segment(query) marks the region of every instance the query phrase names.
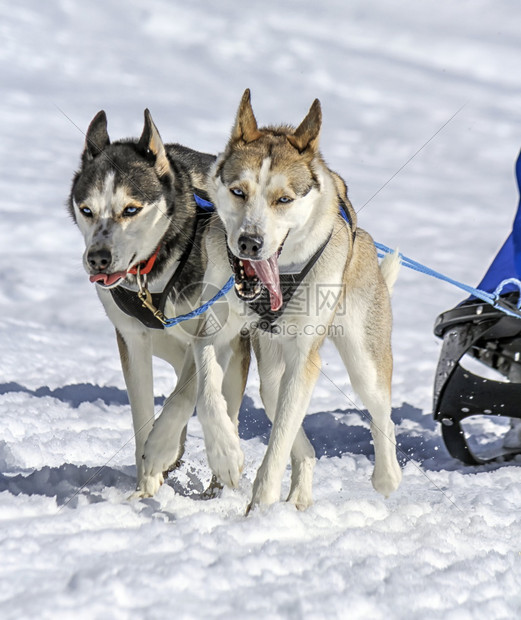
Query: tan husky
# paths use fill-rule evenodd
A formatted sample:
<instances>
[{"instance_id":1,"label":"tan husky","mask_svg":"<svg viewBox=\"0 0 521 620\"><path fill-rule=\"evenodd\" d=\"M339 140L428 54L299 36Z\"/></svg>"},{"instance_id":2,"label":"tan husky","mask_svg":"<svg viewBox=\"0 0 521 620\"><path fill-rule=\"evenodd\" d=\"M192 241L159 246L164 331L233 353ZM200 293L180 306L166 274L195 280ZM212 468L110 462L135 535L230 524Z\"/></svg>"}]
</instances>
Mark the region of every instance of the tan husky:
<instances>
[{"instance_id":1,"label":"tan husky","mask_svg":"<svg viewBox=\"0 0 521 620\"><path fill-rule=\"evenodd\" d=\"M262 401L273 426L267 451L256 477L250 506L267 505L279 500L284 472L291 454L292 476L288 500L303 510L312 503L312 477L316 454L301 427L321 365L319 351L326 335L332 339L349 373L351 383L372 416L371 431L374 439L375 465L372 480L374 488L386 497L400 485L401 471L396 456L394 426L391 420L391 377L392 373L390 293L399 269L399 258L391 257L379 267L375 247L369 234L356 226L356 215L349 201L345 183L325 165L318 148L322 109L317 99L298 129L285 126L258 128L247 89L243 96L229 143L211 168L208 190L222 224L215 223L207 232L206 243L209 259L204 280L220 286L234 273L236 288L228 293L230 312L226 326L210 338L199 338L193 346L198 372L198 415L203 426L210 465L223 482L234 486L244 463L236 428L228 416L222 390L231 355L230 344L241 334L250 334L258 362Z\"/></svg>"}]
</instances>

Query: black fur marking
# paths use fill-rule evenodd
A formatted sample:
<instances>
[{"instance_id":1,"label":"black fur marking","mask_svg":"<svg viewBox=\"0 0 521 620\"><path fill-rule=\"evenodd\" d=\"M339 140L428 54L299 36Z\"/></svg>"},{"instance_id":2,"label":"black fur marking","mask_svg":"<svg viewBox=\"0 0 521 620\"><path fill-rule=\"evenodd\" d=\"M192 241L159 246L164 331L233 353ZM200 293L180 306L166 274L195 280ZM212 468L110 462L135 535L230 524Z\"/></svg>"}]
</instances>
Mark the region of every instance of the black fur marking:
<instances>
[{"instance_id":1,"label":"black fur marking","mask_svg":"<svg viewBox=\"0 0 521 620\"><path fill-rule=\"evenodd\" d=\"M180 291L186 288L189 282L198 282L193 279L195 273L194 269L187 269L192 251L196 245L197 237L201 238L202 233L213 213L206 211L198 210L195 218L191 237L186 244L176 269L161 293L152 293L152 302L163 314L169 297L177 298ZM128 315L139 320L146 327L156 329L164 329L164 325L140 302L137 293L119 286L111 289L112 297L120 309Z\"/></svg>"},{"instance_id":2,"label":"black fur marking","mask_svg":"<svg viewBox=\"0 0 521 620\"><path fill-rule=\"evenodd\" d=\"M84 162L97 157L110 143L110 139L107 130L107 120L106 113L102 110L94 117L89 126L86 135L85 147L83 155Z\"/></svg>"}]
</instances>

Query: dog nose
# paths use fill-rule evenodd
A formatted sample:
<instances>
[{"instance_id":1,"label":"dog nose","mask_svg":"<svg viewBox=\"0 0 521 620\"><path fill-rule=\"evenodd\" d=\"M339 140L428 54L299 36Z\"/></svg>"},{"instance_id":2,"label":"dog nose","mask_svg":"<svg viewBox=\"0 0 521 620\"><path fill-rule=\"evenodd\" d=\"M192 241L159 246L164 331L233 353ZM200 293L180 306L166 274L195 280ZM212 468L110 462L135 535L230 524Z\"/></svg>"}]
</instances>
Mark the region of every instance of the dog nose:
<instances>
[{"instance_id":1,"label":"dog nose","mask_svg":"<svg viewBox=\"0 0 521 620\"><path fill-rule=\"evenodd\" d=\"M90 267L94 270L101 272L105 270L110 264L112 260L112 256L110 251L106 248L98 248L100 249L90 250L87 256L87 260Z\"/></svg>"},{"instance_id":2,"label":"dog nose","mask_svg":"<svg viewBox=\"0 0 521 620\"><path fill-rule=\"evenodd\" d=\"M241 235L238 240L238 244L241 255L244 258L257 258L258 255L263 246L263 238L256 236Z\"/></svg>"}]
</instances>

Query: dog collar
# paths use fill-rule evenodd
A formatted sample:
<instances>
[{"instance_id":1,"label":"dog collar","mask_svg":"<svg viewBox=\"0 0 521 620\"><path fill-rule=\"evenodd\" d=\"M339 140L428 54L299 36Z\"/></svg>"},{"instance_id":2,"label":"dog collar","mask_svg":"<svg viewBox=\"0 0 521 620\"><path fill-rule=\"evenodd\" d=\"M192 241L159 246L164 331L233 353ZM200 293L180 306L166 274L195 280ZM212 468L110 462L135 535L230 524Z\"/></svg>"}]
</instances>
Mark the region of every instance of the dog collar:
<instances>
[{"instance_id":1,"label":"dog collar","mask_svg":"<svg viewBox=\"0 0 521 620\"><path fill-rule=\"evenodd\" d=\"M152 256L147 260L142 261L138 263L128 270L126 274L137 275L138 271L138 268L140 268L140 274L145 275L149 274L153 267L155 263L158 256L160 249L159 245L156 250Z\"/></svg>"}]
</instances>

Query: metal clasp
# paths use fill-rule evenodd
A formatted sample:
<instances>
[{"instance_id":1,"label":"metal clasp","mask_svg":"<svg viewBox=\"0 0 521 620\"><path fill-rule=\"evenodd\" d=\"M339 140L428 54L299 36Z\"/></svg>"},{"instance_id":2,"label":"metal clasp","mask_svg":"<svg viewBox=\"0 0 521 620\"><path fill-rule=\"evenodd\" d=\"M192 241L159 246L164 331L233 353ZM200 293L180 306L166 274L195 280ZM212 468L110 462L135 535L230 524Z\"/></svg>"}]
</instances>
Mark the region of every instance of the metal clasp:
<instances>
[{"instance_id":1,"label":"metal clasp","mask_svg":"<svg viewBox=\"0 0 521 620\"><path fill-rule=\"evenodd\" d=\"M164 315L153 303L152 295L151 294L147 287L147 277L140 274L141 267L138 265L136 277L139 289L138 297L142 303L143 307L147 308L153 315L156 319L160 321L163 325L167 325L167 320Z\"/></svg>"}]
</instances>

